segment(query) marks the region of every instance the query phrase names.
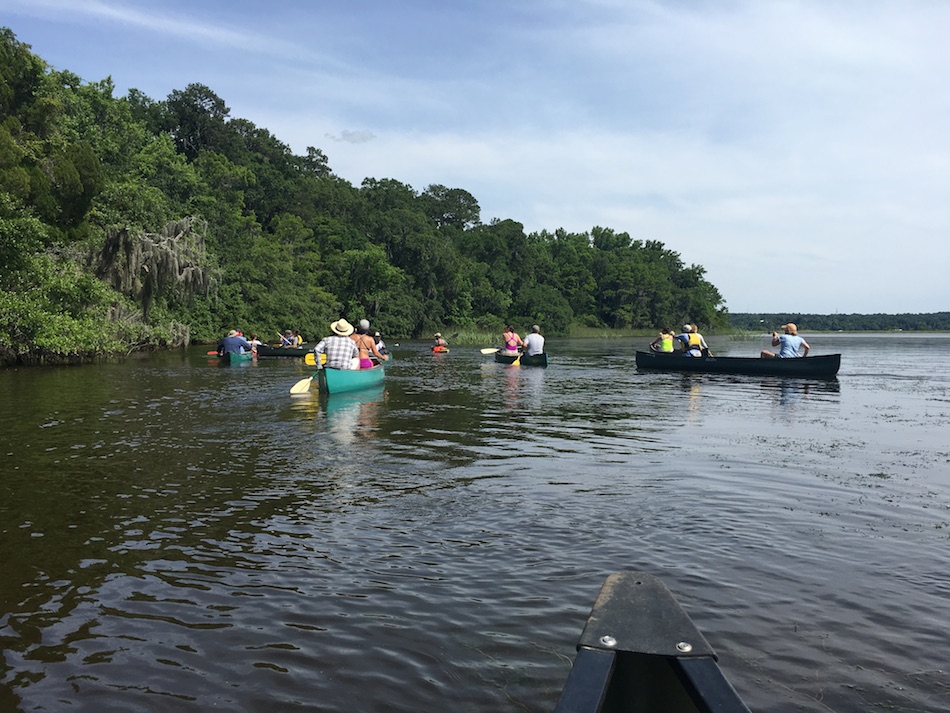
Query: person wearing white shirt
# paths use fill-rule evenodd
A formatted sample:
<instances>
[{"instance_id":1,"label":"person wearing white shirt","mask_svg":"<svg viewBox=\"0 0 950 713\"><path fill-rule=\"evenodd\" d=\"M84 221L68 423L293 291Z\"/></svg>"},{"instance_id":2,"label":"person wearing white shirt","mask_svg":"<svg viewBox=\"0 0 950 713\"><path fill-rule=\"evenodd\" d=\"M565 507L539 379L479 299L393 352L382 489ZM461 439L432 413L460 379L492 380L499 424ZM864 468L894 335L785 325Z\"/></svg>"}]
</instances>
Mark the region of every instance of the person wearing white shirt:
<instances>
[{"instance_id":1,"label":"person wearing white shirt","mask_svg":"<svg viewBox=\"0 0 950 713\"><path fill-rule=\"evenodd\" d=\"M529 334L524 339L523 353L528 356L535 356L544 353L544 338L540 333L540 329L539 325L533 325Z\"/></svg>"}]
</instances>

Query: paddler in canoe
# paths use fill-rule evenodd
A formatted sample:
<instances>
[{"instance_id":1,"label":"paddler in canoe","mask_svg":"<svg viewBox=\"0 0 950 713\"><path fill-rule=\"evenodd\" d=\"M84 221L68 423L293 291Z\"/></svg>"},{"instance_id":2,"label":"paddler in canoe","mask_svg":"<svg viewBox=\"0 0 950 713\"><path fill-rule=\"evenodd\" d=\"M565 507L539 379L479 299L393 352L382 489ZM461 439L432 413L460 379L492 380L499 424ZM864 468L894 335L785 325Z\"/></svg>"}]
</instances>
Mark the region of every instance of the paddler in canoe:
<instances>
[{"instance_id":1,"label":"paddler in canoe","mask_svg":"<svg viewBox=\"0 0 950 713\"><path fill-rule=\"evenodd\" d=\"M354 362L358 364L359 350L354 340L350 338L354 331L354 327L342 318L335 322L331 323L330 328L333 334L320 340L313 349L315 356L316 365L318 370L324 367L320 356L325 354L325 367L337 369L354 369Z\"/></svg>"},{"instance_id":2,"label":"paddler in canoe","mask_svg":"<svg viewBox=\"0 0 950 713\"><path fill-rule=\"evenodd\" d=\"M799 349L805 349L801 357L806 357L810 351L810 347L806 341L801 337L797 335L797 325L791 322L780 327L784 333L780 335L776 332L772 331L772 341L771 343L773 347L780 347L778 354L768 350L762 350L759 355L763 358L799 358Z\"/></svg>"},{"instance_id":3,"label":"paddler in canoe","mask_svg":"<svg viewBox=\"0 0 950 713\"><path fill-rule=\"evenodd\" d=\"M683 333L676 335L675 339L679 340L683 345L684 349L684 356L701 357L709 355L709 348L702 335L698 331L696 324L685 324L683 328Z\"/></svg>"},{"instance_id":4,"label":"paddler in canoe","mask_svg":"<svg viewBox=\"0 0 950 713\"><path fill-rule=\"evenodd\" d=\"M662 328L659 334L650 345L652 351L667 353L672 353L674 350L674 333L672 328L666 327L667 328Z\"/></svg>"},{"instance_id":5,"label":"paddler in canoe","mask_svg":"<svg viewBox=\"0 0 950 713\"><path fill-rule=\"evenodd\" d=\"M524 356L533 357L538 356L544 353L544 345L545 339L540 333L540 326L536 324L531 327L530 333L524 338L523 347L523 352Z\"/></svg>"},{"instance_id":6,"label":"paddler in canoe","mask_svg":"<svg viewBox=\"0 0 950 713\"><path fill-rule=\"evenodd\" d=\"M370 357L371 352L380 362L388 361L389 357L381 353L378 349L374 338L368 333L369 329L369 322L362 319L359 325L350 336L357 346L359 350L359 369L366 369L371 368L376 365Z\"/></svg>"},{"instance_id":7,"label":"paddler in canoe","mask_svg":"<svg viewBox=\"0 0 950 713\"><path fill-rule=\"evenodd\" d=\"M524 342L514 329L512 325L507 324L502 335L502 347L501 354L511 356L519 354L519 348L524 347Z\"/></svg>"},{"instance_id":8,"label":"paddler in canoe","mask_svg":"<svg viewBox=\"0 0 950 713\"><path fill-rule=\"evenodd\" d=\"M241 354L247 352L252 352L252 346L243 336L239 335L237 330L230 330L227 336L221 339L217 346L218 355L222 357L226 354Z\"/></svg>"}]
</instances>

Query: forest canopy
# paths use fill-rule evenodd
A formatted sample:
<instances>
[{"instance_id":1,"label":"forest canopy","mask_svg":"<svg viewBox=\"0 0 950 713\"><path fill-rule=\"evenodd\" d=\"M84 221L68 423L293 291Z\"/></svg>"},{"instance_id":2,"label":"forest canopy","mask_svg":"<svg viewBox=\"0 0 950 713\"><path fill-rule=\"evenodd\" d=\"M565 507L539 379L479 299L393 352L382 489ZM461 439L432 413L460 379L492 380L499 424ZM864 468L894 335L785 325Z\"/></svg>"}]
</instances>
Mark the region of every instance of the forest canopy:
<instances>
[{"instance_id":1,"label":"forest canopy","mask_svg":"<svg viewBox=\"0 0 950 713\"><path fill-rule=\"evenodd\" d=\"M723 299L699 265L689 265L663 244L597 225L583 234L558 229L529 233L513 217L482 222L477 198L464 189L433 184L420 191L393 178L367 178L357 187L333 174L324 151L312 146L299 156L266 129L232 116L226 102L205 85L192 84L157 101L134 89L117 98L110 78L88 83L69 71L53 69L5 27L0 30L0 327L0 362L17 363L82 358L217 339L231 327L258 332L265 340L288 327L316 337L337 317L367 318L388 336L414 337L449 327L496 330L505 323L543 325L548 334L566 333L574 326L640 330L692 322L711 330L729 324Z\"/></svg>"}]
</instances>

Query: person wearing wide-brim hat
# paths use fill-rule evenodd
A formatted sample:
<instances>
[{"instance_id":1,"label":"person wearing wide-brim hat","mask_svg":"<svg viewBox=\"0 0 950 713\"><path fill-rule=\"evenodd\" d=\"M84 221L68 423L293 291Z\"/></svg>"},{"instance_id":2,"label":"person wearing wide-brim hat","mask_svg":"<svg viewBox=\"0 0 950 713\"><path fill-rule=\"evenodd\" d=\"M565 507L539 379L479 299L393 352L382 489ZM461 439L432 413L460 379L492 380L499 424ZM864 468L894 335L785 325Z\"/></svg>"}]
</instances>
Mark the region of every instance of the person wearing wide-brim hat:
<instances>
[{"instance_id":1,"label":"person wearing wide-brim hat","mask_svg":"<svg viewBox=\"0 0 950 713\"><path fill-rule=\"evenodd\" d=\"M252 352L252 345L242 336L238 334L237 330L233 329L229 331L228 335L220 340L217 346L217 351L220 357L227 353L237 353Z\"/></svg>"},{"instance_id":2,"label":"person wearing wide-brim hat","mask_svg":"<svg viewBox=\"0 0 950 713\"><path fill-rule=\"evenodd\" d=\"M804 350L801 356L807 356L810 350L810 345L801 337L797 333L797 324L790 322L780 326L784 333L779 335L777 332L772 332L772 346L780 348L778 354L768 350L762 350L759 355L763 358L798 358L800 349Z\"/></svg>"},{"instance_id":3,"label":"person wearing wide-brim hat","mask_svg":"<svg viewBox=\"0 0 950 713\"><path fill-rule=\"evenodd\" d=\"M354 330L353 326L342 318L330 324L333 335L321 339L313 349L317 368L354 369L353 363L359 356L359 349L354 341L350 337ZM326 354L326 364L321 364L321 354Z\"/></svg>"},{"instance_id":4,"label":"person wearing wide-brim hat","mask_svg":"<svg viewBox=\"0 0 950 713\"><path fill-rule=\"evenodd\" d=\"M434 335L434 339L433 350L439 350L444 349L448 347L447 341L445 340L440 332L436 332Z\"/></svg>"}]
</instances>

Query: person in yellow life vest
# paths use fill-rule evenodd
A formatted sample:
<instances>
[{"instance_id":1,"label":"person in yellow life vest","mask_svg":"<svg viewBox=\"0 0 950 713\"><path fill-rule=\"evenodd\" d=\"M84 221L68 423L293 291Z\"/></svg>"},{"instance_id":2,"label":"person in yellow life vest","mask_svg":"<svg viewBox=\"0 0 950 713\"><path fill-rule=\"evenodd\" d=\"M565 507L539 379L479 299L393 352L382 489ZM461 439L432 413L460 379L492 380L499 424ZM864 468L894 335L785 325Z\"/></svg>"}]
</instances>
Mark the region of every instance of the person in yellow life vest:
<instances>
[{"instance_id":1,"label":"person in yellow life vest","mask_svg":"<svg viewBox=\"0 0 950 713\"><path fill-rule=\"evenodd\" d=\"M683 326L684 332L676 336L676 339L682 342L684 346L684 355L698 357L705 356L708 352L708 346L695 324L687 324Z\"/></svg>"},{"instance_id":2,"label":"person in yellow life vest","mask_svg":"<svg viewBox=\"0 0 950 713\"><path fill-rule=\"evenodd\" d=\"M662 328L658 336L653 341L650 346L653 351L669 353L674 351L674 336L672 328Z\"/></svg>"}]
</instances>

